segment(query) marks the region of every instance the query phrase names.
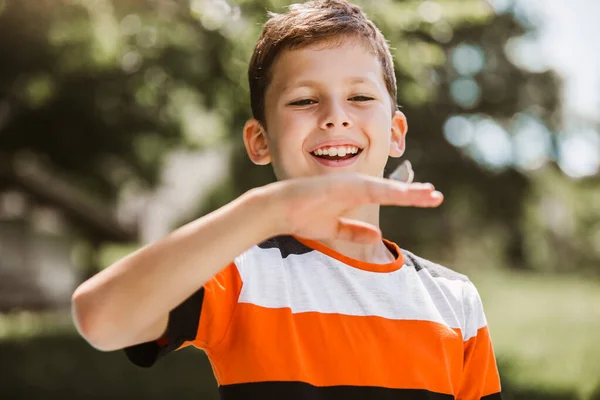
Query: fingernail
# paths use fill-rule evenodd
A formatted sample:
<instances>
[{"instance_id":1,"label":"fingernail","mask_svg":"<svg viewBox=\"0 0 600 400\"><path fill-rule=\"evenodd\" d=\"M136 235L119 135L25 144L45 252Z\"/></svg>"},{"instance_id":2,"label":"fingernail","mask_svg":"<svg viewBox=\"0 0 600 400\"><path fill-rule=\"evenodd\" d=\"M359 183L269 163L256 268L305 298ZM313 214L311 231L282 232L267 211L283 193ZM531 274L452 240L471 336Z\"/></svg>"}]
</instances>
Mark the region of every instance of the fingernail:
<instances>
[{"instance_id":1,"label":"fingernail","mask_svg":"<svg viewBox=\"0 0 600 400\"><path fill-rule=\"evenodd\" d=\"M443 196L441 192L437 191L433 191L431 194L431 197L437 199L442 198Z\"/></svg>"}]
</instances>

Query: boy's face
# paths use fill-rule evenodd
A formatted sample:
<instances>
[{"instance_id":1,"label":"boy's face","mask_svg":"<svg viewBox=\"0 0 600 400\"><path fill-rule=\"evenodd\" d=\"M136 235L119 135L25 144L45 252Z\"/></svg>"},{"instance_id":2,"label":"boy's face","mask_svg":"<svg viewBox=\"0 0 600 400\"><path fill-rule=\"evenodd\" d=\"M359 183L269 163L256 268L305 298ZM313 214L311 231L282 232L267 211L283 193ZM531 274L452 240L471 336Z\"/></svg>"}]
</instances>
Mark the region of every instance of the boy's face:
<instances>
[{"instance_id":1,"label":"boy's face","mask_svg":"<svg viewBox=\"0 0 600 400\"><path fill-rule=\"evenodd\" d=\"M377 57L359 42L354 41L337 46L315 46L283 52L272 67L272 79L265 96L265 112L268 131L264 132L256 120L249 120L244 130L244 138L250 158L257 164L272 162L275 174L279 180L300 177L352 171L364 173L373 176L381 176L389 156L400 157L405 149L406 119L400 111L392 115L392 105Z\"/></svg>"}]
</instances>

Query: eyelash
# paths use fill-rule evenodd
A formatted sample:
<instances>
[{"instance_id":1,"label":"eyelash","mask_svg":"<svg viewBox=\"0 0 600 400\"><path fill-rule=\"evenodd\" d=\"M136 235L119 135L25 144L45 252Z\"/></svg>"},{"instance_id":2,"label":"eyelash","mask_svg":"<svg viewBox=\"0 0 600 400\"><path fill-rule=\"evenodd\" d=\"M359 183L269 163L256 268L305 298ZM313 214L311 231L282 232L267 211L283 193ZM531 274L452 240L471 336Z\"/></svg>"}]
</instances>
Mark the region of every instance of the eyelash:
<instances>
[{"instance_id":1,"label":"eyelash","mask_svg":"<svg viewBox=\"0 0 600 400\"><path fill-rule=\"evenodd\" d=\"M311 99L304 99L296 101L295 101L289 104L289 105L294 106L306 106L311 105L316 103L316 101ZM309 102L311 103L308 103Z\"/></svg>"},{"instance_id":2,"label":"eyelash","mask_svg":"<svg viewBox=\"0 0 600 400\"><path fill-rule=\"evenodd\" d=\"M295 106L306 106L311 105L316 103L318 102L312 99L303 99L291 103L288 105ZM359 95L360 96L354 96L348 99L351 100L362 102L365 102L375 100L372 97ZM309 103L306 102L311 102Z\"/></svg>"},{"instance_id":3,"label":"eyelash","mask_svg":"<svg viewBox=\"0 0 600 400\"><path fill-rule=\"evenodd\" d=\"M358 100L362 102L368 101L371 101L375 99L373 98L368 96L360 95L359 96L355 96L349 99L356 99L360 98L363 100Z\"/></svg>"}]
</instances>

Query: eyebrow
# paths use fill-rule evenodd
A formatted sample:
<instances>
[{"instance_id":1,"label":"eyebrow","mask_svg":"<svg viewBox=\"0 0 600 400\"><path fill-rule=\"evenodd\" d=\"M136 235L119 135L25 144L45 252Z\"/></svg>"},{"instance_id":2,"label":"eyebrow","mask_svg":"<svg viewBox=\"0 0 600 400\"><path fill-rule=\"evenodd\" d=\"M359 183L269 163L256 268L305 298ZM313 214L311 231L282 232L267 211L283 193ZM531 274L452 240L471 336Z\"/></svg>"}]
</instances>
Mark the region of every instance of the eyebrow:
<instances>
[{"instance_id":1,"label":"eyebrow","mask_svg":"<svg viewBox=\"0 0 600 400\"><path fill-rule=\"evenodd\" d=\"M282 93L285 93L291 90L303 87L312 88L322 86L318 81L310 80L303 80L296 83L289 85L284 86L282 89ZM367 78L361 77L350 77L345 80L348 84L352 85L361 84L376 84L372 80Z\"/></svg>"}]
</instances>

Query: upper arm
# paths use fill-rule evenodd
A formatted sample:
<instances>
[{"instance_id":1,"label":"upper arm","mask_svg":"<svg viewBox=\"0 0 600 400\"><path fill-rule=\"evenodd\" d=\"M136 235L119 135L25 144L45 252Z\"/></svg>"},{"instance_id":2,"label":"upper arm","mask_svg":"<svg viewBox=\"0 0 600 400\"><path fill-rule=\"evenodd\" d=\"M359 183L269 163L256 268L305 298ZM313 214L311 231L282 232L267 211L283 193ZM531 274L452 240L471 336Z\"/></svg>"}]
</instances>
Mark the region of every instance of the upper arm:
<instances>
[{"instance_id":1,"label":"upper arm","mask_svg":"<svg viewBox=\"0 0 600 400\"><path fill-rule=\"evenodd\" d=\"M231 263L205 284L196 292L141 334L139 344L125 348L125 352L130 360L137 365L144 367L152 366L159 358L169 353L191 345L204 349L208 349L218 344L225 335L233 314L241 289L242 284L239 272L235 264Z\"/></svg>"},{"instance_id":2,"label":"upper arm","mask_svg":"<svg viewBox=\"0 0 600 400\"><path fill-rule=\"evenodd\" d=\"M157 341L164 337L166 333L169 320L169 315L165 314L159 318L159 319L146 329L140 332L134 339L134 343L130 344L133 345L153 341Z\"/></svg>"}]
</instances>

